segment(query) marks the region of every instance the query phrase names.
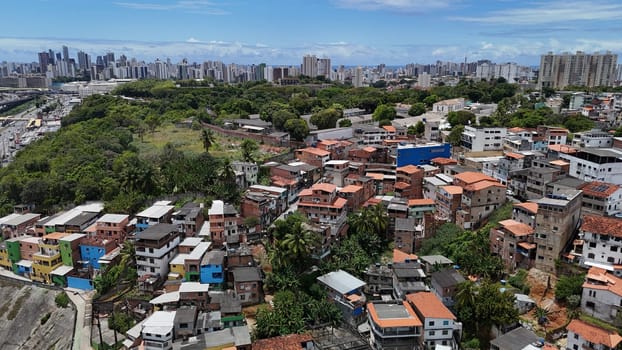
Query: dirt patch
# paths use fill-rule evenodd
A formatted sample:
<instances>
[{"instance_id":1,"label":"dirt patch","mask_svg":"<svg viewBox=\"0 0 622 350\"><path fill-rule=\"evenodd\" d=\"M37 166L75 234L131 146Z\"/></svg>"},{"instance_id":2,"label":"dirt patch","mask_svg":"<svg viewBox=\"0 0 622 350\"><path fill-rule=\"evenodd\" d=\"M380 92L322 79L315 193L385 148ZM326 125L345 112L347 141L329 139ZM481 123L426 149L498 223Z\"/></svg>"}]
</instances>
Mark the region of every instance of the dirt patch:
<instances>
[{"instance_id":1,"label":"dirt patch","mask_svg":"<svg viewBox=\"0 0 622 350\"><path fill-rule=\"evenodd\" d=\"M532 268L527 277L527 281L530 287L530 292L529 296L534 300L539 307L549 310L548 319L549 322L542 326L538 325L534 309L521 317L528 321L534 326L534 330L544 332L550 331L566 325L568 319L567 315L567 311L564 305L557 303L555 299L555 286L557 279L554 275Z\"/></svg>"}]
</instances>

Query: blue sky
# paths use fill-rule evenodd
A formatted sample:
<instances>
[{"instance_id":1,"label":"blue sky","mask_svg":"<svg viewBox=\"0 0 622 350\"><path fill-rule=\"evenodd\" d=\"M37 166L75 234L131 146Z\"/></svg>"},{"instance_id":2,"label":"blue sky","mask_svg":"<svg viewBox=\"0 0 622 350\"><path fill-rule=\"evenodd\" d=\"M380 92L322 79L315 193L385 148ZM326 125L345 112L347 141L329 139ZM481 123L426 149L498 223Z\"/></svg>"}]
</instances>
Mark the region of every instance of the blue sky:
<instances>
[{"instance_id":1,"label":"blue sky","mask_svg":"<svg viewBox=\"0 0 622 350\"><path fill-rule=\"evenodd\" d=\"M548 51L606 51L622 52L622 0L566 1L550 0L237 0L8 0L1 3L2 19L0 23L0 61L35 61L37 52L50 48L58 52L62 45L68 45L72 57L80 48L94 56L110 51L148 61L171 58L174 62L186 57L191 61L217 60L240 63L299 64L304 53L331 57L333 64L356 65L431 63L437 60L463 61L465 56L471 61L486 58L497 62L510 61L532 65L539 64L539 55Z\"/></svg>"}]
</instances>

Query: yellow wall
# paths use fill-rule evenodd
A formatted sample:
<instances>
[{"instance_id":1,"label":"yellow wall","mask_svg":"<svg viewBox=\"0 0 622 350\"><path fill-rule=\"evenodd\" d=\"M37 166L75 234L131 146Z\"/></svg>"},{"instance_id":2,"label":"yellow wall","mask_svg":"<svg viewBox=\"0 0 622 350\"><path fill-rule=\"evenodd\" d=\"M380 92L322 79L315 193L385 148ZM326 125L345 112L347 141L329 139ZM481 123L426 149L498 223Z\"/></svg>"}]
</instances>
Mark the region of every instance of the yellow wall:
<instances>
[{"instance_id":1,"label":"yellow wall","mask_svg":"<svg viewBox=\"0 0 622 350\"><path fill-rule=\"evenodd\" d=\"M0 266L2 266L12 269L12 265L9 259L8 252L9 251L3 250L1 251L0 252Z\"/></svg>"},{"instance_id":2,"label":"yellow wall","mask_svg":"<svg viewBox=\"0 0 622 350\"><path fill-rule=\"evenodd\" d=\"M185 277L184 264L170 264L170 273L177 273L183 278L184 275Z\"/></svg>"}]
</instances>

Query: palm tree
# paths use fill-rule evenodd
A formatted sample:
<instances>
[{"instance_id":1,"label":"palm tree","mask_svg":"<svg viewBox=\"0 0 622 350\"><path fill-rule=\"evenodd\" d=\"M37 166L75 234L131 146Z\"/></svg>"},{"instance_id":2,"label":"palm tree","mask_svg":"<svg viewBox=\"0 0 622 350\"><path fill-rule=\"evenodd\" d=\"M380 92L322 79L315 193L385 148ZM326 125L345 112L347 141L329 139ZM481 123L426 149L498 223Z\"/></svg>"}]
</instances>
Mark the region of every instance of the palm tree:
<instances>
[{"instance_id":1,"label":"palm tree","mask_svg":"<svg viewBox=\"0 0 622 350\"><path fill-rule=\"evenodd\" d=\"M204 128L201 133L201 141L203 145L205 152L208 153L211 146L213 145L214 141L214 134L212 130L210 129Z\"/></svg>"}]
</instances>

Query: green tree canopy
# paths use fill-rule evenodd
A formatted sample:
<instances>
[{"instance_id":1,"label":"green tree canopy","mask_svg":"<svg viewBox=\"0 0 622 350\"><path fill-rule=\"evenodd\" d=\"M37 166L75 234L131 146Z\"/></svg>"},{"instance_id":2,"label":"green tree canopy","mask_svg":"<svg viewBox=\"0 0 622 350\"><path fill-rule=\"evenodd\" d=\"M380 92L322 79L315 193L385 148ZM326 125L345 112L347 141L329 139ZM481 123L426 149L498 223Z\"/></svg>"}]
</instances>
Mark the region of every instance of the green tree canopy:
<instances>
[{"instance_id":1,"label":"green tree canopy","mask_svg":"<svg viewBox=\"0 0 622 350\"><path fill-rule=\"evenodd\" d=\"M378 106L375 110L373 114L373 119L377 121L386 120L394 120L397 114L395 108L391 105L383 104Z\"/></svg>"},{"instance_id":2,"label":"green tree canopy","mask_svg":"<svg viewBox=\"0 0 622 350\"><path fill-rule=\"evenodd\" d=\"M409 110L408 113L411 116L418 116L424 114L426 111L426 107L424 103L418 102L416 103L414 103Z\"/></svg>"}]
</instances>

